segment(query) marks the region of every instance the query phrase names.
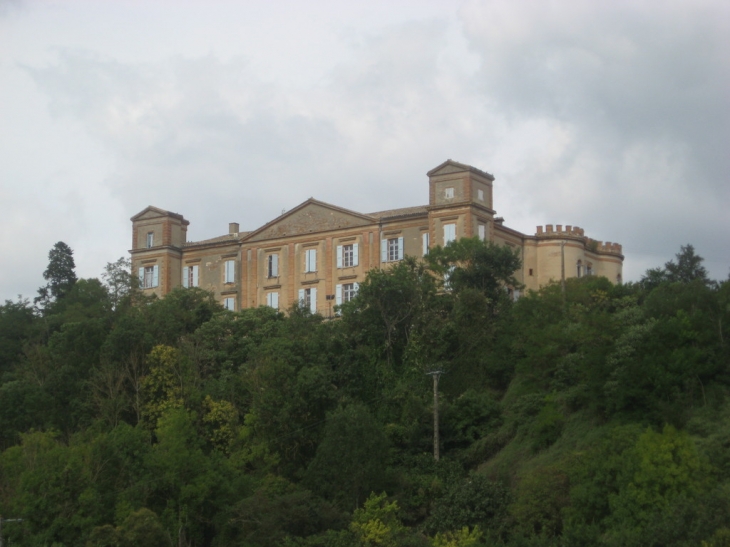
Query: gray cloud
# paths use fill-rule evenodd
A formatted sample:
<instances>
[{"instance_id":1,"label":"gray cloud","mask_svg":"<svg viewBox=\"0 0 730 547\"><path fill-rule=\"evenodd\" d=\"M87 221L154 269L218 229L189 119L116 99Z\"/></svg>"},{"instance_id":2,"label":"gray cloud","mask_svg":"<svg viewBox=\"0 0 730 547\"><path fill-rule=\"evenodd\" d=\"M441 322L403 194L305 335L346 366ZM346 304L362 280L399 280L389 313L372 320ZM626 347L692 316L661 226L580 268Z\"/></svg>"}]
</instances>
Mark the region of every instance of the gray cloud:
<instances>
[{"instance_id":1,"label":"gray cloud","mask_svg":"<svg viewBox=\"0 0 730 547\"><path fill-rule=\"evenodd\" d=\"M514 176L522 178L520 184L552 213L623 242L629 255L658 253L669 258L682 242L693 241L715 264L714 271L718 276L717 264L730 258L729 248L717 234L730 228L730 221L718 203L727 203L730 193L726 180L730 169L727 147L730 119L727 101L730 90L730 65L725 54L730 43L729 9L722 3L654 3L585 5L571 2L555 3L526 2L510 5L497 2L473 2L461 11L470 45L483 61L477 77L485 95L495 101L515 119L542 118L554 126L552 154L526 163ZM628 276L635 278L641 273L627 260Z\"/></svg>"},{"instance_id":2,"label":"gray cloud","mask_svg":"<svg viewBox=\"0 0 730 547\"><path fill-rule=\"evenodd\" d=\"M19 116L17 127L31 127L44 149L44 166L9 162L10 171L46 195L34 206L56 230L50 232L31 221L29 194L20 188L3 188L3 201L14 204L14 215L2 223L27 232L30 243L19 252L12 237L0 238L0 249L18 258L0 283L7 296L39 286L48 247L63 237L76 251L82 275L98 275L104 264L127 252L130 216L150 204L182 213L191 221L190 238L201 239L225 233L229 220L251 230L311 196L364 212L427 202L426 171L450 157L495 173L495 205L509 225L530 233L536 224L561 223L583 226L593 238L623 242L627 258L624 278L637 279L646 268L664 263L686 242L694 243L717 277L726 275L730 250L723 237L730 225L722 206L728 202L728 72L728 9L722 4L623 4L601 7L579 3L514 3L470 1L447 18L399 18L363 29L352 23L327 42L341 45L331 60L316 58L316 76L306 79L306 56L295 54L297 78L281 79L283 54L311 35L291 35L277 51L277 69L267 74L265 50L242 48L238 56L221 57L214 53L158 58L143 63L89 48L55 47L43 62L22 62L22 74L30 77L54 125L39 119L34 126ZM27 283L31 266L38 282Z\"/></svg>"}]
</instances>

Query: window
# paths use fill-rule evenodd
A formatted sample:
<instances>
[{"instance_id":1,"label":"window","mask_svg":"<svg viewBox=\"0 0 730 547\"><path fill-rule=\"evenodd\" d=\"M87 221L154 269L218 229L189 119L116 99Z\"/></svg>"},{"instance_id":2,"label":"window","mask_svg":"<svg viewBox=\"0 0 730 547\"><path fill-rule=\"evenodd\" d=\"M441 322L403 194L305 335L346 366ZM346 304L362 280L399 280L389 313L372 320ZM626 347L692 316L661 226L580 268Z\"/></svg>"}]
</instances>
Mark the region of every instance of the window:
<instances>
[{"instance_id":1,"label":"window","mask_svg":"<svg viewBox=\"0 0 730 547\"><path fill-rule=\"evenodd\" d=\"M148 232L146 238L146 247L148 248L152 248L154 244L154 232Z\"/></svg>"},{"instance_id":2,"label":"window","mask_svg":"<svg viewBox=\"0 0 730 547\"><path fill-rule=\"evenodd\" d=\"M582 275L583 269L581 260L578 260L577 265L577 276L579 279Z\"/></svg>"},{"instance_id":3,"label":"window","mask_svg":"<svg viewBox=\"0 0 730 547\"><path fill-rule=\"evenodd\" d=\"M140 267L138 272L141 288L145 289L158 287L159 281L159 265L153 265L155 266Z\"/></svg>"},{"instance_id":4,"label":"window","mask_svg":"<svg viewBox=\"0 0 730 547\"><path fill-rule=\"evenodd\" d=\"M403 259L403 237L396 237L398 238L393 238L381 240L381 262L387 262L397 261Z\"/></svg>"},{"instance_id":5,"label":"window","mask_svg":"<svg viewBox=\"0 0 730 547\"><path fill-rule=\"evenodd\" d=\"M317 313L317 288L309 288L305 289L299 289L299 301L301 306L307 308L313 313Z\"/></svg>"},{"instance_id":6,"label":"window","mask_svg":"<svg viewBox=\"0 0 730 547\"><path fill-rule=\"evenodd\" d=\"M268 278L273 278L278 277L279 273L278 272L278 254L272 254L267 256L267 274Z\"/></svg>"},{"instance_id":7,"label":"window","mask_svg":"<svg viewBox=\"0 0 730 547\"><path fill-rule=\"evenodd\" d=\"M187 266L183 268L182 281L183 287L187 288L192 287L197 287L199 284L199 268L198 264L193 266Z\"/></svg>"},{"instance_id":8,"label":"window","mask_svg":"<svg viewBox=\"0 0 730 547\"><path fill-rule=\"evenodd\" d=\"M480 240L485 241L486 239L486 225L482 224L478 224L478 235Z\"/></svg>"},{"instance_id":9,"label":"window","mask_svg":"<svg viewBox=\"0 0 730 547\"><path fill-rule=\"evenodd\" d=\"M317 272L317 249L309 249L305 251L305 272Z\"/></svg>"},{"instance_id":10,"label":"window","mask_svg":"<svg viewBox=\"0 0 730 547\"><path fill-rule=\"evenodd\" d=\"M446 224L443 226L444 230L444 245L445 245L452 241L455 241L456 237L456 224Z\"/></svg>"},{"instance_id":11,"label":"window","mask_svg":"<svg viewBox=\"0 0 730 547\"><path fill-rule=\"evenodd\" d=\"M226 283L235 283L235 260L228 260L225 262L224 281Z\"/></svg>"},{"instance_id":12,"label":"window","mask_svg":"<svg viewBox=\"0 0 730 547\"><path fill-rule=\"evenodd\" d=\"M337 268L345 268L358 266L359 260L359 253L358 244L341 245L337 246Z\"/></svg>"},{"instance_id":13,"label":"window","mask_svg":"<svg viewBox=\"0 0 730 547\"><path fill-rule=\"evenodd\" d=\"M477 196L479 201L484 201L484 192L482 189L478 189L477 192Z\"/></svg>"},{"instance_id":14,"label":"window","mask_svg":"<svg viewBox=\"0 0 730 547\"><path fill-rule=\"evenodd\" d=\"M531 268L530 267L528 275L531 276L533 276L533 269Z\"/></svg>"},{"instance_id":15,"label":"window","mask_svg":"<svg viewBox=\"0 0 730 547\"><path fill-rule=\"evenodd\" d=\"M357 293L359 287L359 283L350 283L348 284L336 285L336 304L340 305L353 299Z\"/></svg>"},{"instance_id":16,"label":"window","mask_svg":"<svg viewBox=\"0 0 730 547\"><path fill-rule=\"evenodd\" d=\"M422 234L422 247L423 247L422 251L423 257L427 255L429 250L430 234L426 232Z\"/></svg>"},{"instance_id":17,"label":"window","mask_svg":"<svg viewBox=\"0 0 730 547\"><path fill-rule=\"evenodd\" d=\"M592 264L590 263L588 263L585 269L585 274L589 276L592 275L593 275L593 271Z\"/></svg>"},{"instance_id":18,"label":"window","mask_svg":"<svg viewBox=\"0 0 730 547\"><path fill-rule=\"evenodd\" d=\"M223 302L224 308L231 311L235 311L235 298L231 297L226 297Z\"/></svg>"},{"instance_id":19,"label":"window","mask_svg":"<svg viewBox=\"0 0 730 547\"><path fill-rule=\"evenodd\" d=\"M267 300L267 306L278 310L279 306L279 293L277 292L271 292L266 294Z\"/></svg>"},{"instance_id":20,"label":"window","mask_svg":"<svg viewBox=\"0 0 730 547\"><path fill-rule=\"evenodd\" d=\"M449 187L444 190L444 197L447 199L453 199L454 197L454 189L453 187Z\"/></svg>"}]
</instances>

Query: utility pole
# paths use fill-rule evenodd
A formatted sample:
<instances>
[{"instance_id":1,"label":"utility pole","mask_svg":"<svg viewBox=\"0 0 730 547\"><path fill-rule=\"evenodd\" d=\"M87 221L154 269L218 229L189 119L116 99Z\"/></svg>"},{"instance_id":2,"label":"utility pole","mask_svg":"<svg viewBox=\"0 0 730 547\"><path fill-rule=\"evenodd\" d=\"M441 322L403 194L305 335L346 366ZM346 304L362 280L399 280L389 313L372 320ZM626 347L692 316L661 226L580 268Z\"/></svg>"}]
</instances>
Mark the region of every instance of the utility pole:
<instances>
[{"instance_id":1,"label":"utility pole","mask_svg":"<svg viewBox=\"0 0 730 547\"><path fill-rule=\"evenodd\" d=\"M432 376L433 380L433 388L434 402L433 406L434 418L434 459L439 462L440 455L439 446L440 442L439 433L439 418L438 395L438 384L440 375L444 373L442 370L434 370L425 374Z\"/></svg>"},{"instance_id":2,"label":"utility pole","mask_svg":"<svg viewBox=\"0 0 730 547\"><path fill-rule=\"evenodd\" d=\"M1 515L0 518L0 547L3 547L4 544L3 541L2 526L4 522L20 522L24 519L3 519Z\"/></svg>"}]
</instances>

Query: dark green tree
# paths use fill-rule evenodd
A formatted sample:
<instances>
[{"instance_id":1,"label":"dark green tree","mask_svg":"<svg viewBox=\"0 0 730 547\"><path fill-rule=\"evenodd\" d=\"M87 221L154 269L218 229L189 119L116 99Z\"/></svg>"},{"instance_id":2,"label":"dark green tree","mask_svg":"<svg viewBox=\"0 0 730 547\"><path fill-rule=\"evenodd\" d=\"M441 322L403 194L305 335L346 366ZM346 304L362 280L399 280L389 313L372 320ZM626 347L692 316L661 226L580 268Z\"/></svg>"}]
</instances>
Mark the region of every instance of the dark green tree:
<instances>
[{"instance_id":1,"label":"dark green tree","mask_svg":"<svg viewBox=\"0 0 730 547\"><path fill-rule=\"evenodd\" d=\"M62 298L69 292L76 282L77 278L75 272L75 263L73 257L73 250L65 243L59 240L49 252L49 264L42 276L49 282L44 286L38 289L38 295L34 300L34 304L39 304L43 308Z\"/></svg>"},{"instance_id":2,"label":"dark green tree","mask_svg":"<svg viewBox=\"0 0 730 547\"><path fill-rule=\"evenodd\" d=\"M649 291L665 283L689 283L694 281L698 281L706 284L710 284L706 268L702 266L703 258L695 253L693 245L688 244L680 247L680 252L675 255L676 261L671 260L665 263L664 268L654 268L647 270L640 282L641 287Z\"/></svg>"},{"instance_id":3,"label":"dark green tree","mask_svg":"<svg viewBox=\"0 0 730 547\"><path fill-rule=\"evenodd\" d=\"M507 246L486 242L475 238L463 238L450 243L444 247L436 247L428 253L429 268L443 277L445 287L454 293L467 289L475 289L482 292L493 304L503 300L507 289L518 289L522 286L513 275L521 266L519 252Z\"/></svg>"},{"instance_id":4,"label":"dark green tree","mask_svg":"<svg viewBox=\"0 0 730 547\"><path fill-rule=\"evenodd\" d=\"M131 260L122 256L118 261L107 263L101 276L108 291L113 308L117 309L122 302L131 294L134 289L138 288L139 279L131 274Z\"/></svg>"},{"instance_id":5,"label":"dark green tree","mask_svg":"<svg viewBox=\"0 0 730 547\"><path fill-rule=\"evenodd\" d=\"M353 403L340 408L329 414L323 440L318 447L315 457L307 469L305 482L313 491L334 502L344 509L350 510L359 506L370 492L378 490L382 486L388 447L385 434L366 406L359 403Z\"/></svg>"},{"instance_id":6,"label":"dark green tree","mask_svg":"<svg viewBox=\"0 0 730 547\"><path fill-rule=\"evenodd\" d=\"M676 262L670 261L665 264L665 269L667 273L667 277L670 282L679 282L686 283L698 280L706 283L709 281L706 268L702 267L703 258L695 253L694 248L690 243L680 247L680 252L676 254Z\"/></svg>"},{"instance_id":7,"label":"dark green tree","mask_svg":"<svg viewBox=\"0 0 730 547\"><path fill-rule=\"evenodd\" d=\"M360 285L357 297L342 307L343 318L348 327L358 333L359 338L374 349L380 349L386 358L389 369L400 364L403 352L411 337L415 322L422 312L426 303L436 290L434 280L424 265L412 258L406 258L387 270L373 270L369 272L366 281Z\"/></svg>"},{"instance_id":8,"label":"dark green tree","mask_svg":"<svg viewBox=\"0 0 730 547\"><path fill-rule=\"evenodd\" d=\"M0 305L0 374L10 370L22 354L23 344L31 336L32 327L35 323L36 317L28 300L19 299L15 302L6 299L4 305Z\"/></svg>"}]
</instances>

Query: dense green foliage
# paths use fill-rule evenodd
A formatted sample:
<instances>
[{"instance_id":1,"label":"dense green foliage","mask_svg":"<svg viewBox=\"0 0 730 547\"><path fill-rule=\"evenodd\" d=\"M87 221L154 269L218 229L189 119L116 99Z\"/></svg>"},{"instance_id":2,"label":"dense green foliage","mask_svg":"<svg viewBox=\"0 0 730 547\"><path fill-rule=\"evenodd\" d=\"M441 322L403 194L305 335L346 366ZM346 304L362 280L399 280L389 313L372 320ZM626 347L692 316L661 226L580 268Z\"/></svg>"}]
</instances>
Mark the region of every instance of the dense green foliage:
<instances>
[{"instance_id":1,"label":"dense green foliage","mask_svg":"<svg viewBox=\"0 0 730 547\"><path fill-rule=\"evenodd\" d=\"M0 516L23 519L2 528L12 545L113 547L142 546L287 546L291 547L400 546L722 546L730 544L730 379L729 361L730 281L712 282L691 245L636 284L617 286L598 276L567 280L565 293L555 284L513 302L507 289L520 288L513 276L520 259L508 249L467 238L432 251L425 263L407 259L385 271L371 271L355 299L342 306L337 320L326 320L298 307L283 313L264 307L234 313L222 309L209 292L180 288L163 299L145 298L136 289L125 260L108 265L101 279L75 279L71 249L59 242L51 253L45 299L37 309L23 299L0 306ZM447 372L441 378L441 460L432 459L432 384L427 372L437 367Z\"/></svg>"}]
</instances>

